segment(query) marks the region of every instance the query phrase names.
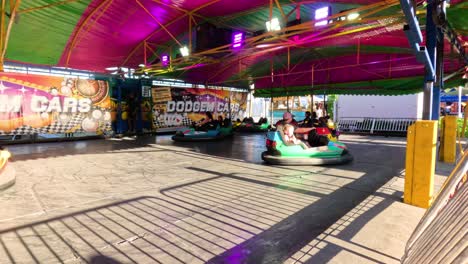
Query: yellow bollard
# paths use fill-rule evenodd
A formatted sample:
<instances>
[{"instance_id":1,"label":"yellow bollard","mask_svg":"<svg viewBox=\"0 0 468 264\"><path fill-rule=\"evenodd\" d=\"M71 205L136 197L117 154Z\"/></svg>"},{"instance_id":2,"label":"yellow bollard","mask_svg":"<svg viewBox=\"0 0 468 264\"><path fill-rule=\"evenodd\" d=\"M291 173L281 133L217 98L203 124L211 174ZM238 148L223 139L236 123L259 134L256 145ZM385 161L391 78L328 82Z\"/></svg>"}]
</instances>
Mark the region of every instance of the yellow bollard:
<instances>
[{"instance_id":1,"label":"yellow bollard","mask_svg":"<svg viewBox=\"0 0 468 264\"><path fill-rule=\"evenodd\" d=\"M409 127L407 140L406 163L406 169L404 193L404 202L413 205L424 208L428 208L432 202L436 156L437 134L437 121L417 121L416 123Z\"/></svg>"},{"instance_id":2,"label":"yellow bollard","mask_svg":"<svg viewBox=\"0 0 468 264\"><path fill-rule=\"evenodd\" d=\"M441 146L442 150L441 160L448 163L455 163L456 159L456 149L457 127L457 116L445 116L443 119L444 124L443 127L443 145Z\"/></svg>"}]
</instances>

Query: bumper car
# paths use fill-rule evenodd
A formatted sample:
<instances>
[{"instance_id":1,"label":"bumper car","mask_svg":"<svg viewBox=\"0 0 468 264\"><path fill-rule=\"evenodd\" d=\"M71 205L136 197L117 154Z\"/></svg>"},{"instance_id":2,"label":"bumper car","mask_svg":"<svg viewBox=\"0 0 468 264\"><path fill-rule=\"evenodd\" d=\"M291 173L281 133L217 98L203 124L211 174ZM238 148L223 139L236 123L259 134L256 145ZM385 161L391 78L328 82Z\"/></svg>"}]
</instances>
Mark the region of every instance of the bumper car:
<instances>
[{"instance_id":1,"label":"bumper car","mask_svg":"<svg viewBox=\"0 0 468 264\"><path fill-rule=\"evenodd\" d=\"M270 124L268 123L243 123L235 129L237 130L235 131L242 132L266 132L269 130L270 126Z\"/></svg>"},{"instance_id":2,"label":"bumper car","mask_svg":"<svg viewBox=\"0 0 468 264\"><path fill-rule=\"evenodd\" d=\"M233 135L233 131L232 126L222 127L218 125L215 129L210 129L206 131L198 131L194 128L185 128L178 130L174 136L172 136L172 140L182 142L192 142L211 141L220 140L224 139Z\"/></svg>"},{"instance_id":3,"label":"bumper car","mask_svg":"<svg viewBox=\"0 0 468 264\"><path fill-rule=\"evenodd\" d=\"M235 130L244 123L240 122L236 122L238 121L234 122L233 122L232 126L234 130Z\"/></svg>"},{"instance_id":4,"label":"bumper car","mask_svg":"<svg viewBox=\"0 0 468 264\"><path fill-rule=\"evenodd\" d=\"M282 132L278 131L268 132L266 142L267 151L262 153L262 159L269 164L280 165L323 165L342 164L347 163L353 160L352 156L348 151L344 143L329 141L326 146L305 148L300 145L286 143L283 139Z\"/></svg>"},{"instance_id":5,"label":"bumper car","mask_svg":"<svg viewBox=\"0 0 468 264\"><path fill-rule=\"evenodd\" d=\"M11 153L1 147L0 148L0 190L6 189L14 184L16 180L16 175L15 170L11 163L10 164L9 160L11 157Z\"/></svg>"},{"instance_id":6,"label":"bumper car","mask_svg":"<svg viewBox=\"0 0 468 264\"><path fill-rule=\"evenodd\" d=\"M339 134L336 130L333 130L327 127L318 127L314 130L316 130L317 135L324 136L326 136L330 141L334 142L338 142L338 138Z\"/></svg>"}]
</instances>

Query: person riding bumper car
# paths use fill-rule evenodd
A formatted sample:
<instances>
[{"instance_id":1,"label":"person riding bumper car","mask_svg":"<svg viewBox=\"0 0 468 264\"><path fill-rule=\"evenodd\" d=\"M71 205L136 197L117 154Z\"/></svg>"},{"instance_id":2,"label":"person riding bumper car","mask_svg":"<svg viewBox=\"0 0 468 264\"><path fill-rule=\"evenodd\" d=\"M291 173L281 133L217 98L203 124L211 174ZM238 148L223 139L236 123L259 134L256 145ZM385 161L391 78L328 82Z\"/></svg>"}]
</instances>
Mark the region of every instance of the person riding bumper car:
<instances>
[{"instance_id":1,"label":"person riding bumper car","mask_svg":"<svg viewBox=\"0 0 468 264\"><path fill-rule=\"evenodd\" d=\"M339 142L333 142L321 136L316 137L317 144L310 147L304 147L305 144L299 144L289 143L284 134L280 125L276 131L268 132L266 142L267 151L262 153L262 159L269 164L280 165L316 165L339 164L343 164L351 161L354 159L344 144ZM308 143L314 143L310 139Z\"/></svg>"},{"instance_id":2,"label":"person riding bumper car","mask_svg":"<svg viewBox=\"0 0 468 264\"><path fill-rule=\"evenodd\" d=\"M225 119L222 123L215 122L200 128L194 127L189 127L183 128L178 130L174 136L172 136L172 140L182 142L191 142L210 141L221 140L232 136L233 132L232 125L229 119Z\"/></svg>"},{"instance_id":3,"label":"person riding bumper car","mask_svg":"<svg viewBox=\"0 0 468 264\"><path fill-rule=\"evenodd\" d=\"M242 122L236 129L236 131L243 132L267 132L271 126L270 125L267 118L260 118L258 122L257 123L249 122Z\"/></svg>"}]
</instances>

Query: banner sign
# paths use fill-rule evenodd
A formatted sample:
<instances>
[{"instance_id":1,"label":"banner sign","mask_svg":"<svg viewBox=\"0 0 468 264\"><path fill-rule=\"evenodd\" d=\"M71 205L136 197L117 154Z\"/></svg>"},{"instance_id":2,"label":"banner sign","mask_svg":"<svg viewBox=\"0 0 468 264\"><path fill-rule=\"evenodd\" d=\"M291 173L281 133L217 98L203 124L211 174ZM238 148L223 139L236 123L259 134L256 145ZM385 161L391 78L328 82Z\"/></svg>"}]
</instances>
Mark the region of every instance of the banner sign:
<instances>
[{"instance_id":1,"label":"banner sign","mask_svg":"<svg viewBox=\"0 0 468 264\"><path fill-rule=\"evenodd\" d=\"M152 88L154 124L156 128L162 128L188 126L195 122L197 122L204 118L206 112L212 112L216 118L219 114L226 118L231 118L231 120L242 119L246 110L248 93L244 92L232 92L225 90L204 89L194 88L156 87Z\"/></svg>"},{"instance_id":2,"label":"banner sign","mask_svg":"<svg viewBox=\"0 0 468 264\"><path fill-rule=\"evenodd\" d=\"M0 134L20 134L24 135L37 133L46 134L85 132L93 132L100 134L112 130L111 123L109 87L106 81L91 80L15 73L1 73L0 78Z\"/></svg>"}]
</instances>

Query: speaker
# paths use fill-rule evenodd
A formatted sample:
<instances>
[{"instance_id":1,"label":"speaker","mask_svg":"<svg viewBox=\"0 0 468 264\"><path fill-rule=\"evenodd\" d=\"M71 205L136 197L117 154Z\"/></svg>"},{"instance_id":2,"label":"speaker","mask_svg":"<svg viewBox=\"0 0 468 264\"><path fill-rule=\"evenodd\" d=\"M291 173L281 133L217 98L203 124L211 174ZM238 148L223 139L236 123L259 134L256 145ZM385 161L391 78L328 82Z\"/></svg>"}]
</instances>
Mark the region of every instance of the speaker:
<instances>
[{"instance_id":1,"label":"speaker","mask_svg":"<svg viewBox=\"0 0 468 264\"><path fill-rule=\"evenodd\" d=\"M195 52L200 52L215 48L221 46L226 45L231 43L232 34L232 30L228 29L221 28L217 28L216 26L209 23L205 23L197 26L196 29L196 43Z\"/></svg>"},{"instance_id":2,"label":"speaker","mask_svg":"<svg viewBox=\"0 0 468 264\"><path fill-rule=\"evenodd\" d=\"M212 48L213 44L212 40L216 37L216 33L217 27L209 23L203 23L205 24L201 24L196 27L196 45L195 52L199 52L207 50Z\"/></svg>"}]
</instances>

